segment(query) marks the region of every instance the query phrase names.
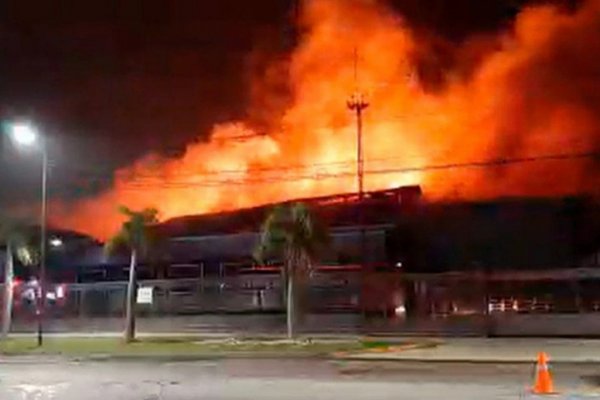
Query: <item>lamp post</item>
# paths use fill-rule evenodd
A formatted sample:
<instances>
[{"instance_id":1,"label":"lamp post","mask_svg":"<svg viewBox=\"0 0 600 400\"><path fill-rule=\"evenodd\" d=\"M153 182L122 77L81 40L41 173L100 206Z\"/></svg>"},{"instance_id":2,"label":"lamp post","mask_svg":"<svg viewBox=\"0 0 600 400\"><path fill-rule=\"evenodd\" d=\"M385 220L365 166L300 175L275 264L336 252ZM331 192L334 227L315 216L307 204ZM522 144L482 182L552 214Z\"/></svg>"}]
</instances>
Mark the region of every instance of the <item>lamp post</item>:
<instances>
[{"instance_id":1,"label":"lamp post","mask_svg":"<svg viewBox=\"0 0 600 400\"><path fill-rule=\"evenodd\" d=\"M357 171L358 193L358 222L360 230L360 235L361 257L360 255L361 269L365 272L367 262L366 253L366 239L364 223L364 162L363 139L363 112L369 105L362 93L356 91L347 102L347 107L356 114L357 132Z\"/></svg>"},{"instance_id":2,"label":"lamp post","mask_svg":"<svg viewBox=\"0 0 600 400\"><path fill-rule=\"evenodd\" d=\"M47 179L48 161L46 144L43 138L32 124L25 122L12 123L9 127L9 134L14 143L21 147L38 147L41 153L42 161L41 215L40 228L40 262L38 299L37 310L37 338L38 346L43 345L43 315L45 307L46 253L47 197Z\"/></svg>"}]
</instances>

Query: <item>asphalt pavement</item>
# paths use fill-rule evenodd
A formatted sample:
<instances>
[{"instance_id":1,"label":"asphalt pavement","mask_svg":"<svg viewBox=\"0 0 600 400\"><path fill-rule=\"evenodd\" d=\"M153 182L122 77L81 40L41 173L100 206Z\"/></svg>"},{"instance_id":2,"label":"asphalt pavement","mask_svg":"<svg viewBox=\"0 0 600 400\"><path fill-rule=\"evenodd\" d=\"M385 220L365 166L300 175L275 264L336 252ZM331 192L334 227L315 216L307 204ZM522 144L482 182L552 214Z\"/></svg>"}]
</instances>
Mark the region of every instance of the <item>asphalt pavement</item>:
<instances>
[{"instance_id":1,"label":"asphalt pavement","mask_svg":"<svg viewBox=\"0 0 600 400\"><path fill-rule=\"evenodd\" d=\"M346 400L363 399L512 399L535 398L528 393L533 373L531 366L523 364L489 364L410 362L393 363L385 362L302 360L220 360L185 362L162 362L72 361L56 358L9 358L0 362L0 398L8 400L45 400L49 399L72 400L113 400L262 399L342 399ZM553 367L556 387L561 394L552 398L600 399L600 366L593 364L561 364Z\"/></svg>"},{"instance_id":2,"label":"asphalt pavement","mask_svg":"<svg viewBox=\"0 0 600 400\"><path fill-rule=\"evenodd\" d=\"M594 363L600 365L600 340L596 339L523 338L432 338L404 338L406 340L415 342L415 346L401 348L397 351L377 352L366 352L350 355L354 358L366 360L412 361L435 362L505 363L534 363L539 352L544 352L548 354L551 363Z\"/></svg>"}]
</instances>

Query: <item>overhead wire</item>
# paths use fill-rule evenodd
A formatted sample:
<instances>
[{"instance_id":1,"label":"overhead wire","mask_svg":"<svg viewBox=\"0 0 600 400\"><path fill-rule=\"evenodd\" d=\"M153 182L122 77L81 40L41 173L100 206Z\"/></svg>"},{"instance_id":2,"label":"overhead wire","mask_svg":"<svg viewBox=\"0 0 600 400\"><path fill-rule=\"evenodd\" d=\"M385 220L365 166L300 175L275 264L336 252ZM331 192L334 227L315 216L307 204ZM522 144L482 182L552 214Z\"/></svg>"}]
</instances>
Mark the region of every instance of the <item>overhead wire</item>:
<instances>
[{"instance_id":1,"label":"overhead wire","mask_svg":"<svg viewBox=\"0 0 600 400\"><path fill-rule=\"evenodd\" d=\"M207 174L200 172L192 176L194 179L183 180L175 179L164 179L158 176L151 179L136 179L134 174L124 187L131 189L161 188L168 189L185 189L197 187L214 187L234 185L249 185L313 180L337 179L355 177L355 172L350 168L346 171L326 171L292 174L262 175L253 169L238 172L246 174L236 179L226 176L227 174L219 176L217 170ZM560 153L509 158L500 158L476 161L436 164L417 166L370 169L365 169L365 175L379 175L451 170L456 169L468 169L500 167L537 162L550 161L563 161L600 158L600 152L582 152L578 153ZM281 169L269 168L273 172L281 172ZM303 166L307 169L313 168L315 164ZM348 167L352 166L352 163L348 162ZM340 163L332 163L332 165L340 165Z\"/></svg>"}]
</instances>

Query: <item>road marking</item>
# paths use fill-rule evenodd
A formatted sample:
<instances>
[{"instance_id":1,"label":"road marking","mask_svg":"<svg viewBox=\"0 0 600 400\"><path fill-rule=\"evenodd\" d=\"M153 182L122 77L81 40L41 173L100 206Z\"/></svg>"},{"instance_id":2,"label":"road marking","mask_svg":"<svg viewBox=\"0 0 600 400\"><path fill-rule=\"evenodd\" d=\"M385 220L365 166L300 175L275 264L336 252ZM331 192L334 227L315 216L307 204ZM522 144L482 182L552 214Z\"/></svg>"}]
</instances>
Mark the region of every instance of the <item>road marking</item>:
<instances>
[{"instance_id":1,"label":"road marking","mask_svg":"<svg viewBox=\"0 0 600 400\"><path fill-rule=\"evenodd\" d=\"M18 392L22 395L22 400L36 400L60 398L59 396L59 392L63 392L71 385L66 382L60 382L62 383L41 385L39 384L21 384L13 386L11 389Z\"/></svg>"}]
</instances>

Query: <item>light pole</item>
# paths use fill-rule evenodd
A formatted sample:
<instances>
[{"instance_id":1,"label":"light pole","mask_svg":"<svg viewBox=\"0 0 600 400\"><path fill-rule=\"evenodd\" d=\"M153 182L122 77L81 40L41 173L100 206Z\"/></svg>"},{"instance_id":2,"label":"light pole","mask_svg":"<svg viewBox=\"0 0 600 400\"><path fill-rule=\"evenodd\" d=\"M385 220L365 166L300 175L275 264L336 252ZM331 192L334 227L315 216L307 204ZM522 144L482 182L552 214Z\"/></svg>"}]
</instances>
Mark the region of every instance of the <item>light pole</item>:
<instances>
[{"instance_id":1,"label":"light pole","mask_svg":"<svg viewBox=\"0 0 600 400\"><path fill-rule=\"evenodd\" d=\"M364 178L364 165L363 142L363 112L369 105L369 104L360 92L356 92L351 96L347 102L347 107L356 114L357 132L357 176L358 186L359 202L362 203L364 192L363 182Z\"/></svg>"},{"instance_id":2,"label":"light pole","mask_svg":"<svg viewBox=\"0 0 600 400\"><path fill-rule=\"evenodd\" d=\"M363 139L363 111L368 108L369 104L360 92L356 92L351 96L347 102L347 107L356 114L357 134L357 172L358 194L358 222L360 230L360 237L361 255L360 259L361 263L361 269L364 271L366 267L366 243L364 221L364 180L364 162Z\"/></svg>"},{"instance_id":3,"label":"light pole","mask_svg":"<svg viewBox=\"0 0 600 400\"><path fill-rule=\"evenodd\" d=\"M48 161L46 144L43 138L32 124L24 122L10 124L9 131L10 138L19 146L24 147L38 147L41 153L42 161L42 172L40 237L40 261L38 302L37 307L37 338L38 346L43 345L43 316L45 308L46 252L47 198L47 179Z\"/></svg>"}]
</instances>

